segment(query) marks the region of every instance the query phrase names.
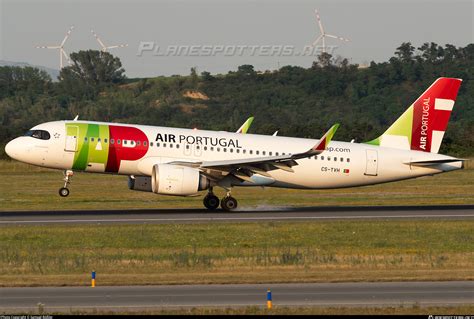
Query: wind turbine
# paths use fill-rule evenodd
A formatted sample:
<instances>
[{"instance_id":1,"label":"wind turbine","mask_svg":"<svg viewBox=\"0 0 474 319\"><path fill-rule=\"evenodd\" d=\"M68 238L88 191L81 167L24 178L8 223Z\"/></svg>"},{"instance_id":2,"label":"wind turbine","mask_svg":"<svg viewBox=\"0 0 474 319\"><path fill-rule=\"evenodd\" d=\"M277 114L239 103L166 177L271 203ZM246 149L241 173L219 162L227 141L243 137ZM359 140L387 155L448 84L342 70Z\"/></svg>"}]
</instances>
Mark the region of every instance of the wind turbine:
<instances>
[{"instance_id":1,"label":"wind turbine","mask_svg":"<svg viewBox=\"0 0 474 319\"><path fill-rule=\"evenodd\" d=\"M68 55L66 53L64 49L64 45L73 30L74 26L71 26L67 33L66 34L65 38L63 40L60 45L52 46L36 46L36 48L47 49L59 49L60 67L61 70L63 67L63 58L64 56L70 65L71 62Z\"/></svg>"},{"instance_id":2,"label":"wind turbine","mask_svg":"<svg viewBox=\"0 0 474 319\"><path fill-rule=\"evenodd\" d=\"M101 47L101 51L103 52L107 52L107 50L117 48L126 47L129 45L127 44L122 44L111 46L106 46L99 37L94 31L95 30L91 30L91 32L94 36Z\"/></svg>"},{"instance_id":3,"label":"wind turbine","mask_svg":"<svg viewBox=\"0 0 474 319\"><path fill-rule=\"evenodd\" d=\"M322 25L321 20L319 14L317 10L315 10L316 17L317 19L321 34L313 43L312 46L314 47L321 39L322 41L322 52L326 52L325 37L334 38L342 41L349 42L350 40L345 38L333 35L327 34L326 34Z\"/></svg>"}]
</instances>

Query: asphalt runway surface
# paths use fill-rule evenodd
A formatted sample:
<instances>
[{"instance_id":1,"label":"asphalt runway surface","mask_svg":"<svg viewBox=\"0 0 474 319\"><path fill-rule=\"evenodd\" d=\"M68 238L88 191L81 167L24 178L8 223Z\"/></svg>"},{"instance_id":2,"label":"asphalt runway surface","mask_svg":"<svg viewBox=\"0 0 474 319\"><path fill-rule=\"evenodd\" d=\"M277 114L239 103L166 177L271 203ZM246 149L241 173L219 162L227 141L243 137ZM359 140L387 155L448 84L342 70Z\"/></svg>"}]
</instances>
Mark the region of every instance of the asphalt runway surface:
<instances>
[{"instance_id":1,"label":"asphalt runway surface","mask_svg":"<svg viewBox=\"0 0 474 319\"><path fill-rule=\"evenodd\" d=\"M249 209L242 209L232 212L225 212L218 210L211 212L204 209L165 209L115 210L39 211L30 211L0 212L0 226L15 225L43 225L66 224L156 224L179 223L238 222L293 221L355 220L389 220L412 219L474 219L474 205L453 205L449 206L359 206L341 207L337 206L327 207L278 207L268 206Z\"/></svg>"},{"instance_id":2,"label":"asphalt runway surface","mask_svg":"<svg viewBox=\"0 0 474 319\"><path fill-rule=\"evenodd\" d=\"M38 310L38 303L43 304L46 311L67 311L77 309L94 309L101 310L126 309L209 307L266 306L266 289L271 289L274 306L335 306L339 307L392 306L412 306L416 303L421 306L474 304L474 281L459 281L457 282L391 282L369 283L343 283L240 285L205 285L165 286L145 286L67 287L0 288L0 311L4 313L16 310Z\"/></svg>"}]
</instances>

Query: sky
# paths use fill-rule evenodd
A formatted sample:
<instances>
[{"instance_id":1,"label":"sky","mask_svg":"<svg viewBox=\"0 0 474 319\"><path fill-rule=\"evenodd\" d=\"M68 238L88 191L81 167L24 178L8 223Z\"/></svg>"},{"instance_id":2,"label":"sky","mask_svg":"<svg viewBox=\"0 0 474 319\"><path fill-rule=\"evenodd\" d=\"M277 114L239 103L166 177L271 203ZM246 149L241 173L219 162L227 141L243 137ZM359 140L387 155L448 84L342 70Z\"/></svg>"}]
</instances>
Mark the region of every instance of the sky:
<instances>
[{"instance_id":1,"label":"sky","mask_svg":"<svg viewBox=\"0 0 474 319\"><path fill-rule=\"evenodd\" d=\"M333 55L345 57L353 63L366 64L372 61L380 62L387 61L402 42L411 42L417 48L425 42L463 46L473 42L474 28L474 0L427 1L423 0L364 0L360 1L338 0L325 1L307 0L172 0L154 1L136 0L122 1L101 0L89 1L55 0L0 0L0 60L23 62L59 69L59 54L57 50L35 49L39 45L59 45L70 26L74 24L74 29L64 47L67 53L101 48L89 30L94 29L106 45L126 43L129 47L113 49L109 51L120 58L128 77L150 77L162 75L189 74L191 67L196 67L198 72L208 71L213 74L226 73L243 64L252 64L256 70L273 70L285 65L310 67L316 56L298 54L314 42L320 34L314 10L318 9L326 33L346 38L349 42L327 39L327 44ZM168 49L172 51L178 46L187 51L177 55L163 55ZM231 53L238 46L247 48L239 54ZM280 47L287 47L286 54L277 54ZM223 46L228 50L226 54L218 52ZM270 55L268 47L276 52ZM203 46L208 48L206 56ZM153 53L157 46L161 49ZM191 54L191 45L195 51Z\"/></svg>"}]
</instances>

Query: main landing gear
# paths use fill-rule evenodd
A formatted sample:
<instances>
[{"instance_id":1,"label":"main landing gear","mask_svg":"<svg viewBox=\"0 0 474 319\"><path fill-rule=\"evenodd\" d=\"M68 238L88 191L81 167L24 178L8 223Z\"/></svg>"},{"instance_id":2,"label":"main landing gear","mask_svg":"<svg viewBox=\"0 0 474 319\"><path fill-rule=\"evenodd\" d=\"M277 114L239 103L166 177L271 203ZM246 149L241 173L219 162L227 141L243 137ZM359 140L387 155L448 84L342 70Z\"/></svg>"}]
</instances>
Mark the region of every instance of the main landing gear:
<instances>
[{"instance_id":1,"label":"main landing gear","mask_svg":"<svg viewBox=\"0 0 474 319\"><path fill-rule=\"evenodd\" d=\"M70 193L68 188L67 187L70 183L73 175L73 171L71 170L66 170L63 172L64 178L64 187L60 188L59 191L59 195L62 197L67 197L69 194Z\"/></svg>"},{"instance_id":2,"label":"main landing gear","mask_svg":"<svg viewBox=\"0 0 474 319\"><path fill-rule=\"evenodd\" d=\"M218 197L214 195L212 188L210 188L208 194L203 198L203 203L206 208L210 210L214 210L218 208L220 203L222 209L226 211L231 211L236 209L237 207L237 200L231 196L230 192L228 192L226 196L219 202L219 198Z\"/></svg>"}]
</instances>

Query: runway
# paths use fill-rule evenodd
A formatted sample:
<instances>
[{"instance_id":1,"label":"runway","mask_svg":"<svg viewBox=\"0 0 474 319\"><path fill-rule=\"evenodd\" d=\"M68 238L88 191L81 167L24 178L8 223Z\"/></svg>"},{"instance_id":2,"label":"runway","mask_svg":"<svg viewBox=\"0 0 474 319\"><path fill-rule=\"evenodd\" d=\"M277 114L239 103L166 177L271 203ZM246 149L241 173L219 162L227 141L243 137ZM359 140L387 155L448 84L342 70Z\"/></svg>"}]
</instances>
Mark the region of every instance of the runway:
<instances>
[{"instance_id":1,"label":"runway","mask_svg":"<svg viewBox=\"0 0 474 319\"><path fill-rule=\"evenodd\" d=\"M474 219L474 205L453 205L451 206L360 206L340 207L336 206L324 207L274 207L270 206L247 209L241 209L234 212L225 212L218 210L211 212L204 209L168 209L164 210L154 209L126 210L98 210L76 211L58 211L0 212L0 226L13 225L42 225L65 224L157 224L180 223L239 222L302 221L347 220L389 220L412 219Z\"/></svg>"},{"instance_id":2,"label":"runway","mask_svg":"<svg viewBox=\"0 0 474 319\"><path fill-rule=\"evenodd\" d=\"M46 311L67 311L73 309L90 309L105 310L129 308L137 309L158 308L210 307L239 306L265 306L267 289L271 289L274 306L345 306L349 307L382 306L410 306L416 303L421 306L473 304L474 300L474 282L470 281L463 282L392 282L370 283L334 283L300 284L213 285L159 286L147 286L69 287L0 288L0 311L6 312L14 310L31 310L38 309L38 303L43 304Z\"/></svg>"}]
</instances>

